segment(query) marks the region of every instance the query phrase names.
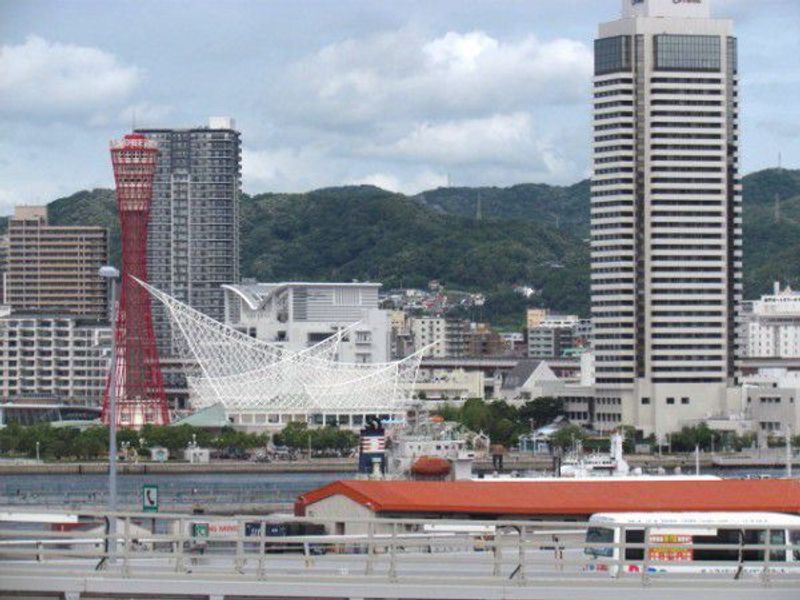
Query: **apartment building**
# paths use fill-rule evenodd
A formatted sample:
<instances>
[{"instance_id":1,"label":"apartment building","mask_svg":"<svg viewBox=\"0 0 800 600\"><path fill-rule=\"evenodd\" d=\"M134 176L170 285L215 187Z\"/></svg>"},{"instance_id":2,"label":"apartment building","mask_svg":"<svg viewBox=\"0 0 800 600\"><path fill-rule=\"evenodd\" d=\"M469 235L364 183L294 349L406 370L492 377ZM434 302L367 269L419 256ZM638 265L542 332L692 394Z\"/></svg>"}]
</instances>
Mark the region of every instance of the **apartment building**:
<instances>
[{"instance_id":1,"label":"apartment building","mask_svg":"<svg viewBox=\"0 0 800 600\"><path fill-rule=\"evenodd\" d=\"M414 352L427 348L425 356L444 357L461 357L467 355L470 330L470 325L468 321L438 317L420 317L411 319L411 333L414 344Z\"/></svg>"},{"instance_id":2,"label":"apartment building","mask_svg":"<svg viewBox=\"0 0 800 600\"><path fill-rule=\"evenodd\" d=\"M89 226L57 226L48 224L46 206L17 206L9 222L5 280L5 303L16 311L43 311L74 314L97 319L107 319L107 293L105 280L98 275L99 268L108 263L108 232L105 228Z\"/></svg>"},{"instance_id":3,"label":"apartment building","mask_svg":"<svg viewBox=\"0 0 800 600\"><path fill-rule=\"evenodd\" d=\"M610 407L619 407L619 421L662 436L691 420L728 412L737 375L737 309L742 300L741 187L739 176L739 110L737 43L730 20L712 18L708 1L641 0L623 2L622 19L601 25L595 45L593 160L591 199L592 311L598 397L608 398Z\"/></svg>"},{"instance_id":4,"label":"apartment building","mask_svg":"<svg viewBox=\"0 0 800 600\"><path fill-rule=\"evenodd\" d=\"M111 330L107 321L72 315L17 311L0 317L0 397L13 400L29 399L33 398L67 400L93 405L100 403L104 390L111 353Z\"/></svg>"},{"instance_id":5,"label":"apartment building","mask_svg":"<svg viewBox=\"0 0 800 600\"><path fill-rule=\"evenodd\" d=\"M150 283L199 311L219 321L224 320L224 294L221 285L239 283L239 205L241 189L241 140L233 119L225 117L211 117L207 127L183 129L136 129L142 134L158 143L159 155L153 190L148 242L148 272ZM155 332L160 354L165 357L174 353L169 324L161 306L155 303L153 307Z\"/></svg>"}]
</instances>

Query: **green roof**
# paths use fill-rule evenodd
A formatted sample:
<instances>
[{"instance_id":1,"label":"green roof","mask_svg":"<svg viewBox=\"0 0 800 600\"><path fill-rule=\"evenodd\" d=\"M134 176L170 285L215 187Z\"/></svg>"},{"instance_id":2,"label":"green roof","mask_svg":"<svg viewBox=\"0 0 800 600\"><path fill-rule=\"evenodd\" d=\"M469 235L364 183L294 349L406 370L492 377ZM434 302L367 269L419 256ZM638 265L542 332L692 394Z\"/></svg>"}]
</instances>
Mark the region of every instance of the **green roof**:
<instances>
[{"instance_id":1,"label":"green roof","mask_svg":"<svg viewBox=\"0 0 800 600\"><path fill-rule=\"evenodd\" d=\"M201 428L219 428L229 426L230 422L227 417L225 410L222 404L216 404L196 412L180 420L171 423L172 427L185 424Z\"/></svg>"}]
</instances>

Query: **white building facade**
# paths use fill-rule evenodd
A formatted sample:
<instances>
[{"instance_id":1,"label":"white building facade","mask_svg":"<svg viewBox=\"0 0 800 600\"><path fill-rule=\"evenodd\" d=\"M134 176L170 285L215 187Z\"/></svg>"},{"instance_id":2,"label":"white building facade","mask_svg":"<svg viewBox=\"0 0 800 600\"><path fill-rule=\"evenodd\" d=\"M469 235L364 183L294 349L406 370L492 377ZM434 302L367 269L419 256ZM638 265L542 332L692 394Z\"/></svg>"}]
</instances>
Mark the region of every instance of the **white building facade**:
<instances>
[{"instance_id":1,"label":"white building facade","mask_svg":"<svg viewBox=\"0 0 800 600\"><path fill-rule=\"evenodd\" d=\"M660 436L681 427L682 423L729 412L738 371L736 314L741 300L741 186L738 173L739 163L737 43L729 20L711 18L709 1L623 0L622 19L600 25L595 54L592 201L592 310L598 396L620 410L619 421Z\"/></svg>"},{"instance_id":2,"label":"white building facade","mask_svg":"<svg viewBox=\"0 0 800 600\"><path fill-rule=\"evenodd\" d=\"M800 357L800 293L788 287L782 290L776 282L773 295L765 295L752 304L752 311L748 313L745 324L747 357L778 357L787 358Z\"/></svg>"},{"instance_id":3,"label":"white building facade","mask_svg":"<svg viewBox=\"0 0 800 600\"><path fill-rule=\"evenodd\" d=\"M35 398L70 400L90 405L99 404L103 395L111 352L111 329L106 322L71 315L24 313L10 313L0 319L0 397L4 400L15 400Z\"/></svg>"},{"instance_id":4,"label":"white building facade","mask_svg":"<svg viewBox=\"0 0 800 600\"><path fill-rule=\"evenodd\" d=\"M343 329L350 329L339 344L338 361L350 363L383 363L391 360L391 325L388 311L378 308L379 283L318 283L302 282L260 283L250 282L239 285L224 285L225 313L225 324L262 341L284 345L289 350L298 352L319 343Z\"/></svg>"}]
</instances>

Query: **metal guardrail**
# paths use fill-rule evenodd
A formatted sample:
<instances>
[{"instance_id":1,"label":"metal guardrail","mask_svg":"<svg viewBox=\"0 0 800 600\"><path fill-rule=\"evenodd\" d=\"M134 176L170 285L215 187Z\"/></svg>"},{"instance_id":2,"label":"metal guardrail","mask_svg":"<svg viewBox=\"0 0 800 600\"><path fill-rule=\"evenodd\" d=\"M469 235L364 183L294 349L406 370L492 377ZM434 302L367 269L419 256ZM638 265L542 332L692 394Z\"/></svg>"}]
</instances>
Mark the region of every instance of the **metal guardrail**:
<instances>
[{"instance_id":1,"label":"metal guardrail","mask_svg":"<svg viewBox=\"0 0 800 600\"><path fill-rule=\"evenodd\" d=\"M82 516L85 526L56 532L31 525L0 529L0 593L56 592L124 591L127 596L172 586L183 593L213 596L213 583L242 588L242 595L272 595L278 588L283 596L358 597L366 582L375 588L366 596L379 597L381 588L393 598L489 598L497 594L541 598L569 587L584 591L587 600L601 597L603 589L615 598L646 598L648 591L669 588L687 596L707 599L708 590L725 591L725 598L797 598L800 587L800 544L773 544L769 535L762 544L692 544L693 549L733 550L740 556L758 556L758 560L743 562L717 561L692 562L689 571L685 561L655 561L653 552L665 545L651 541L649 532L665 525L644 523L635 528L644 531L642 543L627 542L623 528L620 542L585 542L586 523L561 521L378 519L341 521L261 515L229 517L177 514L102 512ZM585 550L619 548L619 558L592 559ZM718 525L694 523L680 530L705 530ZM625 560L627 551L638 551L641 560ZM118 519L117 533L108 533L110 519ZM796 525L775 523L769 529L790 529ZM224 591L225 598L236 597L236 592ZM326 533L310 530L324 526Z\"/></svg>"}]
</instances>

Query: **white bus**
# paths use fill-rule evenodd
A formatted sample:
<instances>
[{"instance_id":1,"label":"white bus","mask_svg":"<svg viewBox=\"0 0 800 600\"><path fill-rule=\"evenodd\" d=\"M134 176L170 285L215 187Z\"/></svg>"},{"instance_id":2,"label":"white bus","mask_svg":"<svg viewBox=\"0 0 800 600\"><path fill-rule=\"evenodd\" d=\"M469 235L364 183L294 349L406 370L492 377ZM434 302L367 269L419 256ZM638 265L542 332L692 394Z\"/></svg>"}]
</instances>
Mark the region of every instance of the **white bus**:
<instances>
[{"instance_id":1,"label":"white bus","mask_svg":"<svg viewBox=\"0 0 800 600\"><path fill-rule=\"evenodd\" d=\"M763 572L765 565L765 550L751 547L770 544L770 552L768 569L772 571L800 573L800 516L765 512L674 512L670 513L611 513L595 514L590 518L586 536L587 545L584 551L591 559L588 571L606 571L615 576L621 572L640 573L646 567L648 572L659 573L663 572L752 574ZM623 544L635 545L624 549L624 559L620 558L621 546L600 544ZM650 529L645 561L645 527Z\"/></svg>"}]
</instances>

